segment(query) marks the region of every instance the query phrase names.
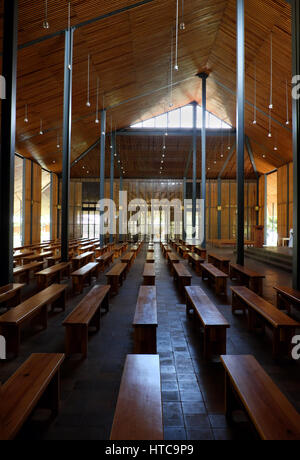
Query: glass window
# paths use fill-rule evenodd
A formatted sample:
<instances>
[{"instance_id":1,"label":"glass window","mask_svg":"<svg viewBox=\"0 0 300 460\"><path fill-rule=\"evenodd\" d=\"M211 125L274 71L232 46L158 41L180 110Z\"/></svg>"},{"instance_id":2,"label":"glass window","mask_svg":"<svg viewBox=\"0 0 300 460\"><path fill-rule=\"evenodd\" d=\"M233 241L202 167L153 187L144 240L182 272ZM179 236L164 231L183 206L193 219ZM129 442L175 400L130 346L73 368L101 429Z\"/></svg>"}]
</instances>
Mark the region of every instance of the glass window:
<instances>
[{"instance_id":1,"label":"glass window","mask_svg":"<svg viewBox=\"0 0 300 460\"><path fill-rule=\"evenodd\" d=\"M189 106L182 107L181 112L181 127L184 128L191 128L191 127L193 124L193 110L191 105L187 105Z\"/></svg>"},{"instance_id":2,"label":"glass window","mask_svg":"<svg viewBox=\"0 0 300 460\"><path fill-rule=\"evenodd\" d=\"M181 111L182 110L178 109L170 112L169 113L168 121L169 123L168 127L171 128L180 128L181 124Z\"/></svg>"},{"instance_id":3,"label":"glass window","mask_svg":"<svg viewBox=\"0 0 300 460\"><path fill-rule=\"evenodd\" d=\"M14 191L14 208L13 227L14 247L18 247L22 246L23 242L23 183L24 179L23 170L24 159L17 156L15 156L15 168Z\"/></svg>"},{"instance_id":4,"label":"glass window","mask_svg":"<svg viewBox=\"0 0 300 460\"><path fill-rule=\"evenodd\" d=\"M51 175L48 171L42 170L42 182L41 205L41 242L48 241L51 239L51 181Z\"/></svg>"}]
</instances>

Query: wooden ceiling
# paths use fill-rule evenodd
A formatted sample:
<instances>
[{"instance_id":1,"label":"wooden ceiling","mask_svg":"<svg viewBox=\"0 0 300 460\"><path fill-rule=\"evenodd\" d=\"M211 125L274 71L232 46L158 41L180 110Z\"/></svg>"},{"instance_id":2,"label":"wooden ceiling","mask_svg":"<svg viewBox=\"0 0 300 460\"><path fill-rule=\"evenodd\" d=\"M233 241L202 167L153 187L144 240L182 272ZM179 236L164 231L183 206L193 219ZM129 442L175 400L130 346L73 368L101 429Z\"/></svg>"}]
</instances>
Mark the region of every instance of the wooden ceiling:
<instances>
[{"instance_id":1,"label":"wooden ceiling","mask_svg":"<svg viewBox=\"0 0 300 460\"><path fill-rule=\"evenodd\" d=\"M74 37L73 91L72 162L99 139L100 127L95 124L96 106L96 80L100 79L100 109L103 102L107 112L107 130L110 131L111 119L114 128L121 129L139 121L164 113L169 107L170 52L171 32L175 25L176 0L109 0L71 0L72 26L102 15L103 19L76 29ZM57 135L61 146L63 92L64 36L61 32L67 27L67 0L48 0L50 30L42 29L44 0L38 0L33 8L30 0L20 0L18 71L17 116L17 152L26 157L35 159L44 167L55 172L61 172L62 157L61 148L57 149ZM291 81L291 7L285 0L247 0L245 4L246 24L246 85L245 130L250 139L258 173L264 173L292 160L291 112L289 113L290 125L286 126L285 84ZM236 47L236 0L185 0L185 30L179 33L179 71L174 73L173 109L197 100L201 106L201 81L195 76L199 71L207 70L211 73L208 82L208 110L235 127ZM163 139L149 136L133 137L118 137L118 150L128 178L183 178L191 139L168 136L167 153L162 175L159 174ZM222 150L219 138L209 137L208 142L208 177L217 177L226 158L226 142L223 159L219 154ZM72 168L72 177L82 177L88 170L91 177L99 176L99 148L95 148ZM271 33L273 38L273 82L272 139L268 138L268 114L270 79L270 49ZM87 107L87 55L91 54L91 108ZM254 78L255 61L257 72L257 124L253 126ZM235 154L224 172L224 177L235 177ZM254 172L246 154L246 175L252 177ZM51 33L53 37L27 47L29 42L42 38ZM24 104L28 104L29 123L24 123ZM2 43L3 16L0 9L0 47ZM201 144L199 139L198 171L200 175ZM107 141L107 175L109 175L109 145ZM44 135L39 135L41 118L43 122ZM110 13L127 7L133 7L117 14ZM274 151L275 142L279 150Z\"/></svg>"}]
</instances>

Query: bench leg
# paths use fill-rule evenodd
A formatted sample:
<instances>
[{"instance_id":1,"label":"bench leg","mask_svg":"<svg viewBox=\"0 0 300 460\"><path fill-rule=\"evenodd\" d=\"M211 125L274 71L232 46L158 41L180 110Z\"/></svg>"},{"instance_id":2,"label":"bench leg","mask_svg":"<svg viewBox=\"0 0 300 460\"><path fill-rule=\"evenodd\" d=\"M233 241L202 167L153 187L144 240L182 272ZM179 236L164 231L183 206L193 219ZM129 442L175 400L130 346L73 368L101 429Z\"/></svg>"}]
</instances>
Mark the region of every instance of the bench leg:
<instances>
[{"instance_id":1,"label":"bench leg","mask_svg":"<svg viewBox=\"0 0 300 460\"><path fill-rule=\"evenodd\" d=\"M85 359L87 357L88 341L88 327L84 325L65 325L66 328L65 333L65 351L67 356L74 354L81 353Z\"/></svg>"},{"instance_id":2,"label":"bench leg","mask_svg":"<svg viewBox=\"0 0 300 460\"><path fill-rule=\"evenodd\" d=\"M54 375L43 396L40 401L39 406L45 408L49 409L52 411L52 415L53 417L57 417L60 407L60 371L58 370L55 375Z\"/></svg>"},{"instance_id":3,"label":"bench leg","mask_svg":"<svg viewBox=\"0 0 300 460\"><path fill-rule=\"evenodd\" d=\"M101 312L101 307L99 304L99 308L97 310L90 323L90 327L94 327L96 328L96 332L99 332L100 328Z\"/></svg>"},{"instance_id":4,"label":"bench leg","mask_svg":"<svg viewBox=\"0 0 300 460\"><path fill-rule=\"evenodd\" d=\"M157 354L156 328L156 326L144 326L140 327L136 326L134 329L134 354Z\"/></svg>"}]
</instances>

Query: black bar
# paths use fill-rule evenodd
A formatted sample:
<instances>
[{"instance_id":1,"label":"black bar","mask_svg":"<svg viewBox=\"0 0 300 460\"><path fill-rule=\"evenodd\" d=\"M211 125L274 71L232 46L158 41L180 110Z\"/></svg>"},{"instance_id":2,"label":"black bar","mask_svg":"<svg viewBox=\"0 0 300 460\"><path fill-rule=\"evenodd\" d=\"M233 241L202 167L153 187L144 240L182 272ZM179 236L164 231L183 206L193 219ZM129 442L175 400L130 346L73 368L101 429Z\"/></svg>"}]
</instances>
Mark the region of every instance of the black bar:
<instances>
[{"instance_id":1,"label":"black bar","mask_svg":"<svg viewBox=\"0 0 300 460\"><path fill-rule=\"evenodd\" d=\"M63 160L62 183L62 208L61 231L61 253L63 262L67 262L69 259L69 200L70 188L70 160L71 144L72 122L72 71L73 49L73 29L65 31L65 51L64 74L64 96L63 119Z\"/></svg>"},{"instance_id":2,"label":"black bar","mask_svg":"<svg viewBox=\"0 0 300 460\"><path fill-rule=\"evenodd\" d=\"M114 157L116 150L116 132L112 133L111 146L111 155L110 174L110 200L114 201ZM114 230L115 217L113 214L113 206L111 206L110 215L110 243L113 243L114 239L114 235L113 228Z\"/></svg>"},{"instance_id":3,"label":"black bar","mask_svg":"<svg viewBox=\"0 0 300 460\"><path fill-rule=\"evenodd\" d=\"M102 203L101 205L101 200L104 200L105 196L105 158L106 136L106 110L102 110L101 115L101 126L100 149L100 247L104 247L104 207Z\"/></svg>"},{"instance_id":4,"label":"black bar","mask_svg":"<svg viewBox=\"0 0 300 460\"><path fill-rule=\"evenodd\" d=\"M30 182L30 189L31 193L30 204L30 244L34 243L33 242L33 181L34 169L34 165L33 161L30 160L31 167Z\"/></svg>"},{"instance_id":5,"label":"black bar","mask_svg":"<svg viewBox=\"0 0 300 460\"><path fill-rule=\"evenodd\" d=\"M300 189L299 185L300 175L300 163L299 159L300 145L300 103L299 99L293 98L292 106L293 118L293 175L294 179L293 192L293 230L294 234L293 239L293 288L299 290L300 288L300 256L299 252L300 248L300 225L299 221L300 211L300 201L299 197ZM292 0L292 52L293 76L300 75L300 7L299 0Z\"/></svg>"},{"instance_id":6,"label":"black bar","mask_svg":"<svg viewBox=\"0 0 300 460\"><path fill-rule=\"evenodd\" d=\"M203 201L203 206L202 227L203 238L201 246L206 249L206 135L207 131L206 126L206 110L207 88L207 82L208 74L202 73L198 75L202 80L202 134L201 138L202 144L202 170L201 189L202 187L201 197Z\"/></svg>"},{"instance_id":7,"label":"black bar","mask_svg":"<svg viewBox=\"0 0 300 460\"><path fill-rule=\"evenodd\" d=\"M237 209L238 213L237 218L237 263L244 266L244 147L245 143L244 122L245 90L245 33L244 0L237 0Z\"/></svg>"},{"instance_id":8,"label":"black bar","mask_svg":"<svg viewBox=\"0 0 300 460\"><path fill-rule=\"evenodd\" d=\"M153 136L161 137L165 132L165 128L137 128L139 129L132 128L128 128L117 132L117 136L146 136L155 137ZM194 133L194 129L184 128L168 128L168 136L192 137ZM206 129L206 136L213 137L222 137L224 134L224 129L214 129L208 128L210 129ZM196 137L202 137L203 129L196 129ZM229 129L225 132L229 132L231 136L236 134L236 129Z\"/></svg>"},{"instance_id":9,"label":"black bar","mask_svg":"<svg viewBox=\"0 0 300 460\"><path fill-rule=\"evenodd\" d=\"M219 208L219 206L220 208L222 203L221 190L222 186L220 177L219 179L218 177L218 214L217 215L218 219L217 223L218 235L218 239L221 239L221 211ZM229 209L229 215L230 213L230 207Z\"/></svg>"},{"instance_id":10,"label":"black bar","mask_svg":"<svg viewBox=\"0 0 300 460\"><path fill-rule=\"evenodd\" d=\"M14 201L14 165L16 126L16 99L17 77L17 52L18 30L18 0L4 0L3 33L3 49L2 72L1 84L6 85L6 99L2 99L1 122L1 145L0 168L0 211L1 215L0 226L0 251L1 255L0 274L0 285L2 286L13 282L13 223Z\"/></svg>"},{"instance_id":11,"label":"black bar","mask_svg":"<svg viewBox=\"0 0 300 460\"><path fill-rule=\"evenodd\" d=\"M193 176L192 199L192 223L193 231L192 238L196 238L196 219L197 197L197 104L195 101L193 104Z\"/></svg>"},{"instance_id":12,"label":"black bar","mask_svg":"<svg viewBox=\"0 0 300 460\"><path fill-rule=\"evenodd\" d=\"M186 177L184 177L183 180L183 203L182 220L182 237L183 241L186 241L186 237L185 224L186 226L185 217L185 209L186 191Z\"/></svg>"}]
</instances>

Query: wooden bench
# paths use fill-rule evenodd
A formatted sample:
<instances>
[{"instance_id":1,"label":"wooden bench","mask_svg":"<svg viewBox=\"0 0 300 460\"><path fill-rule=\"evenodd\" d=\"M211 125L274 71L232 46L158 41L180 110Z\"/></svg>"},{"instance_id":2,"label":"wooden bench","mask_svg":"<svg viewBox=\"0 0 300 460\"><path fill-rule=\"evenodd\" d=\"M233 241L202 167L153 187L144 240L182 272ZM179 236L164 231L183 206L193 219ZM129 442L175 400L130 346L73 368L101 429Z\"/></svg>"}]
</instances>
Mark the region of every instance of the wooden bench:
<instances>
[{"instance_id":1,"label":"wooden bench","mask_svg":"<svg viewBox=\"0 0 300 460\"><path fill-rule=\"evenodd\" d=\"M88 245L79 247L78 249L79 255L80 255L87 252L94 252L95 244L90 244Z\"/></svg>"},{"instance_id":2,"label":"wooden bench","mask_svg":"<svg viewBox=\"0 0 300 460\"><path fill-rule=\"evenodd\" d=\"M83 266L90 262L93 262L95 259L95 255L93 251L87 251L89 252L85 252L73 258L72 261L73 270L77 270Z\"/></svg>"},{"instance_id":3,"label":"wooden bench","mask_svg":"<svg viewBox=\"0 0 300 460\"><path fill-rule=\"evenodd\" d=\"M161 387L160 364L158 355L128 355L126 359L112 428L111 432L110 439L114 441L120 440L135 441L163 440L163 425L162 408Z\"/></svg>"},{"instance_id":4,"label":"wooden bench","mask_svg":"<svg viewBox=\"0 0 300 460\"><path fill-rule=\"evenodd\" d=\"M14 253L13 258L17 265L19 265L22 261L23 258L29 256L34 255L34 251L18 251Z\"/></svg>"},{"instance_id":5,"label":"wooden bench","mask_svg":"<svg viewBox=\"0 0 300 460\"><path fill-rule=\"evenodd\" d=\"M204 330L204 355L205 359L209 359L214 354L219 355L226 354L226 340L227 330L230 326L228 322L199 286L185 287L186 293L186 308L187 314L189 317L191 309L196 314Z\"/></svg>"},{"instance_id":6,"label":"wooden bench","mask_svg":"<svg viewBox=\"0 0 300 460\"><path fill-rule=\"evenodd\" d=\"M202 258L206 260L207 254L207 250L202 248L201 246L195 246L194 249L194 253L198 255Z\"/></svg>"},{"instance_id":7,"label":"wooden bench","mask_svg":"<svg viewBox=\"0 0 300 460\"><path fill-rule=\"evenodd\" d=\"M212 264L224 273L229 274L229 268L230 260L229 258L225 258L216 254L212 253L209 253L208 256L208 263L210 263Z\"/></svg>"},{"instance_id":8,"label":"wooden bench","mask_svg":"<svg viewBox=\"0 0 300 460\"><path fill-rule=\"evenodd\" d=\"M109 251L108 246L104 246L102 247L96 247L94 253L95 251L95 255L98 259L98 257L102 256L108 252L112 252L113 251Z\"/></svg>"},{"instance_id":9,"label":"wooden bench","mask_svg":"<svg viewBox=\"0 0 300 460\"><path fill-rule=\"evenodd\" d=\"M180 263L180 260L176 254L172 253L167 253L168 263L168 264L171 269L172 274L173 272L173 265L176 264Z\"/></svg>"},{"instance_id":10,"label":"wooden bench","mask_svg":"<svg viewBox=\"0 0 300 460\"><path fill-rule=\"evenodd\" d=\"M96 262L91 262L86 265L75 271L75 272L71 273L73 288L73 292L79 294L83 293L84 285L87 281L89 285L91 285L92 277L93 276L98 277L98 268L99 264Z\"/></svg>"},{"instance_id":11,"label":"wooden bench","mask_svg":"<svg viewBox=\"0 0 300 460\"><path fill-rule=\"evenodd\" d=\"M298 308L300 307L300 292L289 287L275 286L274 288L276 292L276 305L278 309L286 309L290 315L291 312L291 307Z\"/></svg>"},{"instance_id":12,"label":"wooden bench","mask_svg":"<svg viewBox=\"0 0 300 460\"><path fill-rule=\"evenodd\" d=\"M188 254L189 250L186 246L179 246L178 249L179 255L185 259L189 258L188 257Z\"/></svg>"},{"instance_id":13,"label":"wooden bench","mask_svg":"<svg viewBox=\"0 0 300 460\"><path fill-rule=\"evenodd\" d=\"M30 273L33 272L34 274L39 270L43 268L44 262L42 261L38 261L40 262L27 263L29 264L18 266L13 269L13 273L14 279L20 278L18 279L23 280L28 284L29 284L30 280Z\"/></svg>"},{"instance_id":14,"label":"wooden bench","mask_svg":"<svg viewBox=\"0 0 300 460\"><path fill-rule=\"evenodd\" d=\"M214 286L216 293L216 294L220 295L222 294L227 295L227 283L228 275L224 273L214 266L214 265L206 263L205 264L201 264L202 273L202 277L203 281L208 280L210 284Z\"/></svg>"},{"instance_id":15,"label":"wooden bench","mask_svg":"<svg viewBox=\"0 0 300 460\"><path fill-rule=\"evenodd\" d=\"M23 302L14 308L0 316L0 335L4 336L6 340L6 344L7 354L12 353L17 356L19 352L21 337L21 327L26 323L33 320L37 325L42 327L42 329L46 329L48 321L48 305L52 305L52 310L58 308L65 310L67 285L60 285L54 284Z\"/></svg>"},{"instance_id":16,"label":"wooden bench","mask_svg":"<svg viewBox=\"0 0 300 460\"><path fill-rule=\"evenodd\" d=\"M0 417L2 424L0 428L0 440L13 440L16 436L24 424L29 418L37 406L52 410L52 416L57 416L59 411L60 401L60 369L64 360L64 354L33 354L12 376L1 388Z\"/></svg>"},{"instance_id":17,"label":"wooden bench","mask_svg":"<svg viewBox=\"0 0 300 460\"><path fill-rule=\"evenodd\" d=\"M146 286L155 286L156 273L155 270L155 264L152 264L146 263L144 267L143 278L143 285Z\"/></svg>"},{"instance_id":18,"label":"wooden bench","mask_svg":"<svg viewBox=\"0 0 300 460\"><path fill-rule=\"evenodd\" d=\"M74 354L81 353L85 357L87 356L88 346L88 333L90 327L95 327L97 332L100 330L101 306L107 311L109 310L109 296L110 286L95 286L84 298L69 316L64 320L63 325L65 328L65 351L67 356Z\"/></svg>"},{"instance_id":19,"label":"wooden bench","mask_svg":"<svg viewBox=\"0 0 300 460\"><path fill-rule=\"evenodd\" d=\"M258 295L263 296L263 280L265 276L248 269L242 265L234 264L230 264L230 278L231 280L235 279L244 284L250 289L257 293Z\"/></svg>"},{"instance_id":20,"label":"wooden bench","mask_svg":"<svg viewBox=\"0 0 300 460\"><path fill-rule=\"evenodd\" d=\"M225 371L226 383L225 408L227 418L232 421L232 412L238 408L243 407L259 436L262 440L276 441L283 440L300 440L300 416L295 409L252 355L228 355L221 358Z\"/></svg>"},{"instance_id":21,"label":"wooden bench","mask_svg":"<svg viewBox=\"0 0 300 460\"><path fill-rule=\"evenodd\" d=\"M37 281L39 289L45 289L50 284L54 282L59 283L60 283L64 275L68 278L70 278L70 268L71 264L68 262L64 263L61 263L36 273L35 276L37 277Z\"/></svg>"},{"instance_id":22,"label":"wooden bench","mask_svg":"<svg viewBox=\"0 0 300 460\"><path fill-rule=\"evenodd\" d=\"M21 289L26 285L24 284L14 284L12 283L7 285L0 287L0 304L2 307L3 303L6 308L12 308L16 306L21 303Z\"/></svg>"},{"instance_id":23,"label":"wooden bench","mask_svg":"<svg viewBox=\"0 0 300 460\"><path fill-rule=\"evenodd\" d=\"M134 254L133 252L129 252L121 257L121 262L127 264L126 272L128 273L134 261Z\"/></svg>"},{"instance_id":24,"label":"wooden bench","mask_svg":"<svg viewBox=\"0 0 300 460\"><path fill-rule=\"evenodd\" d=\"M245 311L248 310L248 328L250 332L258 328L264 330L266 325L270 328L273 334L273 357L275 358L282 353L289 354L292 346L291 342L297 328L300 328L300 323L297 322L268 302L246 287L242 286L231 287L232 295L232 310L233 314L239 310Z\"/></svg>"},{"instance_id":25,"label":"wooden bench","mask_svg":"<svg viewBox=\"0 0 300 460\"><path fill-rule=\"evenodd\" d=\"M117 263L106 275L108 283L111 287L111 293L113 294L117 294L119 290L119 287L122 286L124 280L126 275L126 272L127 264L121 263Z\"/></svg>"},{"instance_id":26,"label":"wooden bench","mask_svg":"<svg viewBox=\"0 0 300 460\"><path fill-rule=\"evenodd\" d=\"M51 251L47 251L49 252L41 253L36 253L32 255L28 256L22 258L22 263L23 265L38 261L43 261L48 257L52 256L53 252Z\"/></svg>"},{"instance_id":27,"label":"wooden bench","mask_svg":"<svg viewBox=\"0 0 300 460\"><path fill-rule=\"evenodd\" d=\"M112 252L108 252L101 256L96 259L96 261L99 265L99 272L102 272L112 264L114 259L114 253Z\"/></svg>"},{"instance_id":28,"label":"wooden bench","mask_svg":"<svg viewBox=\"0 0 300 460\"><path fill-rule=\"evenodd\" d=\"M195 269L196 273L200 275L202 274L201 263L202 265L205 261L205 260L195 253L189 252L188 255L188 262L191 266L192 264L193 269Z\"/></svg>"},{"instance_id":29,"label":"wooden bench","mask_svg":"<svg viewBox=\"0 0 300 460\"><path fill-rule=\"evenodd\" d=\"M186 293L185 292L184 288L191 285L191 282L192 276L189 271L184 264L180 263L176 264L173 264L173 274L174 280L177 284L178 282L179 289L182 294Z\"/></svg>"},{"instance_id":30,"label":"wooden bench","mask_svg":"<svg viewBox=\"0 0 300 460\"><path fill-rule=\"evenodd\" d=\"M149 252L148 252L146 257L146 261L147 263L151 263L154 264L155 262L155 257L153 253Z\"/></svg>"},{"instance_id":31,"label":"wooden bench","mask_svg":"<svg viewBox=\"0 0 300 460\"><path fill-rule=\"evenodd\" d=\"M156 334L158 325L157 318L157 311L156 288L155 286L142 286L139 291L135 314L133 323L134 333L134 353L139 354L157 354Z\"/></svg>"}]
</instances>

